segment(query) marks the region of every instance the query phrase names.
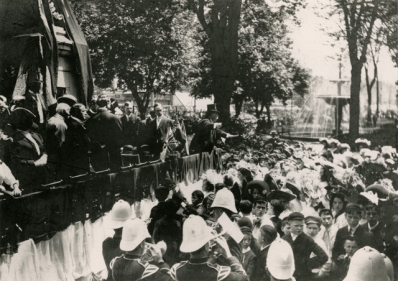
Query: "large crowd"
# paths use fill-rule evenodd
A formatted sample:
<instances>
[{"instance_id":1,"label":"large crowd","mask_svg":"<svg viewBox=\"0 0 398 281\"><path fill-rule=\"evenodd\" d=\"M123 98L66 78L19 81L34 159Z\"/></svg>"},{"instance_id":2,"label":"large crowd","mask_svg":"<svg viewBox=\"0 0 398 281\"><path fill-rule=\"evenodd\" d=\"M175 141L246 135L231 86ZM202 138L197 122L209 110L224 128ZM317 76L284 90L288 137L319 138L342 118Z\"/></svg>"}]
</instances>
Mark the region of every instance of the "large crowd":
<instances>
[{"instance_id":1,"label":"large crowd","mask_svg":"<svg viewBox=\"0 0 398 281\"><path fill-rule=\"evenodd\" d=\"M271 132L271 138L263 141L264 150L253 153L230 150L222 156L224 171L207 170L201 177L202 189L188 191L170 180L168 184L156 187L154 193L158 203L152 210L148 220L133 218L130 204L122 200L117 201L105 218L106 226L114 230L114 236L103 241L103 257L108 270L108 280L298 280L368 280L393 281L398 268L398 182L396 149L389 147L373 147L367 139L359 139L351 146L330 138L320 139L320 147L299 142L285 142L279 139L276 132ZM164 159L166 152L183 154L209 152L216 148L218 139L234 136L221 130L216 107L210 105L204 119L198 122L188 150L186 135L178 124L163 114L162 105L156 104L144 121L132 112L132 103L125 103L123 116L116 115L119 109L107 95L99 95L87 108L71 96L60 97L57 104L45 112L34 97L28 95L8 101L0 96L1 161L0 190L14 196L31 192L45 184L52 183L85 173L108 169L116 171L124 164L123 156L129 153L142 160Z\"/></svg>"}]
</instances>

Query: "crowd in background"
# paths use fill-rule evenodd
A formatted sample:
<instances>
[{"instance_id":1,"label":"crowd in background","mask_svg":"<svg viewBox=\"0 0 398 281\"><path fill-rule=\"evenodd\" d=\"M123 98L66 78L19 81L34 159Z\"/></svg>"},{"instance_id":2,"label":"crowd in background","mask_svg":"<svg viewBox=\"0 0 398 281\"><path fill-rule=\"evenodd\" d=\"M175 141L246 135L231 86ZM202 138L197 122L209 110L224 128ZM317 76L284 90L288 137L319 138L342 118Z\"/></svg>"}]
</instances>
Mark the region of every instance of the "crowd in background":
<instances>
[{"instance_id":1,"label":"crowd in background","mask_svg":"<svg viewBox=\"0 0 398 281\"><path fill-rule=\"evenodd\" d=\"M24 194L37 190L44 184L56 183L62 180L66 183L70 177L105 170L118 171L123 164L122 155L135 155L134 164L149 161L154 161L159 159L169 152L181 153L185 147L186 137L179 124L163 114L162 106L158 104L151 108L150 115L143 120L133 112L132 103L126 102L123 107L123 114L116 101L103 94L94 97L88 108L77 102L76 98L70 95L65 95L59 98L57 103L45 110L40 106L36 96L28 90L27 95L15 97L9 103L5 97L1 96L0 107L0 157L5 173L1 184L5 183L3 190L19 196L24 189Z\"/></svg>"},{"instance_id":2,"label":"crowd in background","mask_svg":"<svg viewBox=\"0 0 398 281\"><path fill-rule=\"evenodd\" d=\"M154 191L158 204L152 209L150 219L144 222L137 218L131 219L131 206L125 201L117 201L107 218L109 227L115 230L114 236L104 241L103 248L104 259L108 269L108 280L299 280L393 280L398 267L398 182L396 150L391 147L372 147L368 140L358 139L352 147L331 138L320 139L321 149L299 142L287 143L279 139L276 132L271 132L271 137L258 145L265 150L253 153L236 148L222 154L223 172L208 170L202 175L203 189L189 192L182 190L171 181L167 186L158 186ZM123 165L123 154L131 153L142 159L162 159L167 151L188 153L186 136L180 126L164 115L161 105L156 104L146 119L142 120L132 112L132 105L126 102L122 116L117 104L106 95L99 95L87 108L68 95L59 98L57 104L45 112L28 93L9 102L2 96L0 101L1 157L0 190L15 196L34 191L44 184L66 179L71 176L108 169L116 171ZM235 136L220 130L217 107L211 105L204 119L198 122L190 147L193 153L210 152L215 148L218 139ZM366 279L374 275L377 279Z\"/></svg>"},{"instance_id":3,"label":"crowd in background","mask_svg":"<svg viewBox=\"0 0 398 281\"><path fill-rule=\"evenodd\" d=\"M330 138L320 139L322 146L317 152L315 145L309 146L299 142L285 143L275 135L267 142L274 146L272 152L265 153L225 154L223 161L226 170L222 174L210 169L202 175L202 189L191 190L177 187L172 184L168 186L159 186L154 192L159 203L152 209L150 219L144 223L136 218L131 220L126 214L126 223L115 229L115 235L104 242L103 255L109 271L108 280L126 280L131 277L135 280L137 271L140 278L146 278L140 273L146 265L140 265L140 255L147 256L148 249L152 249L153 260L149 263L158 267L156 278L180 280L218 280L216 274L229 280L394 280L398 267L398 211L396 151L390 147L382 147L372 151L370 142L364 139L358 139L354 148ZM141 236L142 247L127 249L124 245L135 239L131 232L136 226L146 234ZM116 203L108 216L109 220L119 218L118 209L130 210L128 203L121 201ZM230 220L234 227L225 224L225 216ZM236 232L240 232L242 236L236 239ZM108 248L110 242L115 248Z\"/></svg>"}]
</instances>

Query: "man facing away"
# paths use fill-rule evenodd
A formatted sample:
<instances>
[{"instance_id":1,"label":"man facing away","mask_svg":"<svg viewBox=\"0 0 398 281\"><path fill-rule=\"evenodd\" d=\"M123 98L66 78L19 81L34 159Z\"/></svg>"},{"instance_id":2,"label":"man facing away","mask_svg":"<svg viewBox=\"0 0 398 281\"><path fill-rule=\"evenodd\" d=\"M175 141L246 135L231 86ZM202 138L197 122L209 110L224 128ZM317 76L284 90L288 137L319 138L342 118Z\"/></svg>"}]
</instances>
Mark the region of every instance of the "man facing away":
<instances>
[{"instance_id":1,"label":"man facing away","mask_svg":"<svg viewBox=\"0 0 398 281\"><path fill-rule=\"evenodd\" d=\"M201 280L212 281L248 281L248 278L242 266L236 257L232 256L227 243L223 237L214 235L211 228L207 226L205 222L200 216L190 215L183 225L183 240L180 249L181 252L190 254L190 259L176 264L170 269L170 276L177 281L197 281ZM218 250L226 260L229 266L222 266L216 263L212 263L208 262L209 251L213 245L217 245Z\"/></svg>"}]
</instances>

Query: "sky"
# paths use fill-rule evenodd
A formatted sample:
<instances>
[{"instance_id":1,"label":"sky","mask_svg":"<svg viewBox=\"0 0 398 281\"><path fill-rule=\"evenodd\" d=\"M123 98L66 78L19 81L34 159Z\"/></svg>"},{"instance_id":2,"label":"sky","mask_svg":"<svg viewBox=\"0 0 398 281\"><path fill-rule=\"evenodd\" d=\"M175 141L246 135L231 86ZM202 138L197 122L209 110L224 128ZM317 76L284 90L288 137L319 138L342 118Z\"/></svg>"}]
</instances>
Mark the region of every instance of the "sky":
<instances>
[{"instance_id":1,"label":"sky","mask_svg":"<svg viewBox=\"0 0 398 281\"><path fill-rule=\"evenodd\" d=\"M338 28L339 24L338 19L332 19L326 16L326 11L322 8L325 3L334 0L307 0L307 7L298 11L297 16L301 22L300 27L293 24L289 25L291 30L290 37L293 41L292 48L293 57L297 59L302 66L310 70L312 76L320 76L326 79L333 80L338 79L339 72L338 63L335 56L339 53L340 47L347 48L345 41L336 42L333 38L330 38L324 30ZM380 81L394 84L398 79L398 70L395 68L387 49L382 49L378 66L379 76ZM342 79L350 80L350 73L351 67L348 56L346 51L343 56ZM193 98L186 93L178 93L179 100L188 105L193 106ZM206 104L213 102L208 99L197 100L197 108L204 110L206 109ZM281 2L278 0L266 0L268 1ZM332 43L339 47L331 47Z\"/></svg>"},{"instance_id":2,"label":"sky","mask_svg":"<svg viewBox=\"0 0 398 281\"><path fill-rule=\"evenodd\" d=\"M339 74L338 65L338 61L334 59L339 52L339 48L334 48L330 45L334 43L347 49L345 41L337 42L329 37L324 29L329 29L338 28L339 23L337 19L332 19L328 17L322 7L329 0L307 0L307 7L299 11L297 15L301 22L300 26L290 25L291 32L290 36L293 42L293 56L298 59L301 65L311 70L313 76L321 76L327 79L337 79ZM380 62L378 66L380 81L394 83L398 78L398 70L394 66L389 52L385 48L381 50L380 58ZM346 51L343 59L343 78L349 79L351 67Z\"/></svg>"}]
</instances>

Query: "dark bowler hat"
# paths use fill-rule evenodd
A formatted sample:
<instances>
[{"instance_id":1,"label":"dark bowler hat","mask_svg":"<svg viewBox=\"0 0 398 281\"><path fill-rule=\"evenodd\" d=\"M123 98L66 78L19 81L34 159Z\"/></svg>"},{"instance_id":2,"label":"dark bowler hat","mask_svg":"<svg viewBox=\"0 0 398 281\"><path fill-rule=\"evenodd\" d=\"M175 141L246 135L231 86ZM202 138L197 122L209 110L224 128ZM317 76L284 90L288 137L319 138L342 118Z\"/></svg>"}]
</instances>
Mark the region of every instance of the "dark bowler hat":
<instances>
[{"instance_id":1,"label":"dark bowler hat","mask_svg":"<svg viewBox=\"0 0 398 281\"><path fill-rule=\"evenodd\" d=\"M304 215L302 213L298 212L294 212L292 213L288 216L288 220L290 221L295 220L301 220L299 221L305 220Z\"/></svg>"},{"instance_id":2,"label":"dark bowler hat","mask_svg":"<svg viewBox=\"0 0 398 281\"><path fill-rule=\"evenodd\" d=\"M216 104L208 104L207 107L207 114L214 113L219 113L219 111L217 109Z\"/></svg>"},{"instance_id":3,"label":"dark bowler hat","mask_svg":"<svg viewBox=\"0 0 398 281\"><path fill-rule=\"evenodd\" d=\"M77 103L77 98L74 96L70 94L66 94L62 96L57 99L57 103L60 104L58 103L63 103L67 104L72 107L73 105Z\"/></svg>"},{"instance_id":4,"label":"dark bowler hat","mask_svg":"<svg viewBox=\"0 0 398 281\"><path fill-rule=\"evenodd\" d=\"M322 222L321 218L313 216L307 216L305 219L305 223L306 225L313 224L317 224L319 227L322 223Z\"/></svg>"}]
</instances>

